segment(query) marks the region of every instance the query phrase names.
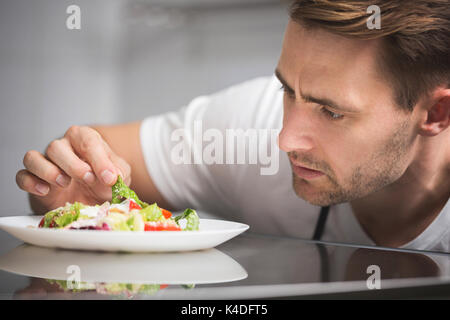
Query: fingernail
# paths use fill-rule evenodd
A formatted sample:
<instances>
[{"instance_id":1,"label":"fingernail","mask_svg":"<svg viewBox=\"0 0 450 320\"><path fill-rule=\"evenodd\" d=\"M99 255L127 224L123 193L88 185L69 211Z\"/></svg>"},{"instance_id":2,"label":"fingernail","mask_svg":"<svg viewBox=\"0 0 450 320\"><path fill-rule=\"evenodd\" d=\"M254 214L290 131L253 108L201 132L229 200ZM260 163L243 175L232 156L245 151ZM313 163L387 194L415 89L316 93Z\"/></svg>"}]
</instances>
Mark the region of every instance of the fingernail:
<instances>
[{"instance_id":1,"label":"fingernail","mask_svg":"<svg viewBox=\"0 0 450 320\"><path fill-rule=\"evenodd\" d=\"M49 191L49 187L45 185L39 183L37 184L36 184L35 188L38 192L39 193L43 195L46 195Z\"/></svg>"},{"instance_id":2,"label":"fingernail","mask_svg":"<svg viewBox=\"0 0 450 320\"><path fill-rule=\"evenodd\" d=\"M110 183L111 185L114 181L115 176L114 175L111 171L107 170L106 170L101 173L101 176L104 182L109 185Z\"/></svg>"},{"instance_id":3,"label":"fingernail","mask_svg":"<svg viewBox=\"0 0 450 320\"><path fill-rule=\"evenodd\" d=\"M61 174L57 176L56 180L57 184L61 186L62 187L67 187L69 185L70 181L67 177L62 175L63 174Z\"/></svg>"},{"instance_id":4,"label":"fingernail","mask_svg":"<svg viewBox=\"0 0 450 320\"><path fill-rule=\"evenodd\" d=\"M95 179L95 177L93 173L92 172L88 172L84 175L83 179L86 183L90 185L94 183Z\"/></svg>"}]
</instances>

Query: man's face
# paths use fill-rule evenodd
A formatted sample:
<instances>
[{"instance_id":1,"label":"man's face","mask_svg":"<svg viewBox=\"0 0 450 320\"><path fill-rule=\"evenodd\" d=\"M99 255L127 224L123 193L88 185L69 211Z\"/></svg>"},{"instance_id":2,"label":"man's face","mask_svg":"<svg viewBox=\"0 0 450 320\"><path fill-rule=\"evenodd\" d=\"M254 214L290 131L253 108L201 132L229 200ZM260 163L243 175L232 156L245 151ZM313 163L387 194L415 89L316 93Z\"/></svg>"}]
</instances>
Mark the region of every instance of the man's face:
<instances>
[{"instance_id":1,"label":"man's face","mask_svg":"<svg viewBox=\"0 0 450 320\"><path fill-rule=\"evenodd\" d=\"M277 73L285 88L283 128L279 136L279 147L288 153L293 171L293 186L298 196L313 204L323 206L344 202L363 197L384 187L398 179L405 171L412 159L412 152L415 139L414 113L403 112L395 105L392 92L387 81L376 69L376 55L379 44L378 40L363 41L344 38L319 29L307 30L291 20L287 27L281 56L277 69ZM298 166L316 170L321 172L304 170Z\"/></svg>"}]
</instances>

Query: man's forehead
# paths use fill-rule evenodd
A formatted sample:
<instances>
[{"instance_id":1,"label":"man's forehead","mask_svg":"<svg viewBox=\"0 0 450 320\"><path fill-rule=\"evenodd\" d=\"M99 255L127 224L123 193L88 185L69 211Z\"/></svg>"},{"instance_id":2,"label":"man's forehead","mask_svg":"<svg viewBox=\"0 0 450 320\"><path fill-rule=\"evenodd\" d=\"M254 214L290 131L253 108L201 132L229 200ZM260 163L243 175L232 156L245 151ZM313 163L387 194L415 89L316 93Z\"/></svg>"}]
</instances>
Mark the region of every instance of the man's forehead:
<instances>
[{"instance_id":1,"label":"man's forehead","mask_svg":"<svg viewBox=\"0 0 450 320\"><path fill-rule=\"evenodd\" d=\"M302 58L309 59L314 58L315 60L324 59L329 60L331 55L337 61L341 63L347 62L350 55L357 59L366 60L366 63L369 63L376 59L377 52L381 41L380 39L367 40L345 37L325 30L321 28L306 28L296 22L290 21L287 26L285 34L285 40L283 43L283 48L297 55L301 54Z\"/></svg>"},{"instance_id":2,"label":"man's forehead","mask_svg":"<svg viewBox=\"0 0 450 320\"><path fill-rule=\"evenodd\" d=\"M346 38L317 28L307 29L299 24L291 21L287 27L281 56L277 70L281 73L286 81L293 86L300 86L301 90L313 94L323 95L326 88L335 98L342 94L341 101L346 100L347 104L360 105L366 100L362 95L371 89L385 85L377 69L377 59L380 40L358 40Z\"/></svg>"}]
</instances>

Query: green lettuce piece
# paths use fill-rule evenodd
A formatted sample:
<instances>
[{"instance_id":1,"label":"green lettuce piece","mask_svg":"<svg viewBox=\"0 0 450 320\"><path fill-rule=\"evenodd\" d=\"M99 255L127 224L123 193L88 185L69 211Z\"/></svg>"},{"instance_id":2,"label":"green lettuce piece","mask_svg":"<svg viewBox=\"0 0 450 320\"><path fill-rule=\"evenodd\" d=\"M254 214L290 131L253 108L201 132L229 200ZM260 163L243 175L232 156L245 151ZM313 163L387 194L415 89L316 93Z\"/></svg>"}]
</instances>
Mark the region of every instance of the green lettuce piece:
<instances>
[{"instance_id":1,"label":"green lettuce piece","mask_svg":"<svg viewBox=\"0 0 450 320\"><path fill-rule=\"evenodd\" d=\"M184 284L180 286L184 287L183 288L188 290L193 289L195 288L195 284Z\"/></svg>"},{"instance_id":2,"label":"green lettuce piece","mask_svg":"<svg viewBox=\"0 0 450 320\"><path fill-rule=\"evenodd\" d=\"M152 295L160 290L160 284L140 284L118 283L108 283L104 284L104 288L109 295L123 295L123 297L130 297L136 294Z\"/></svg>"},{"instance_id":3,"label":"green lettuce piece","mask_svg":"<svg viewBox=\"0 0 450 320\"><path fill-rule=\"evenodd\" d=\"M119 294L125 291L127 291L131 289L131 284L121 283L108 283L104 284L104 287L109 294Z\"/></svg>"},{"instance_id":4,"label":"green lettuce piece","mask_svg":"<svg viewBox=\"0 0 450 320\"><path fill-rule=\"evenodd\" d=\"M186 227L182 230L187 231L198 231L199 229L199 218L195 210L188 208L180 215L174 218L175 222L179 225L179 220L183 219L187 219Z\"/></svg>"},{"instance_id":5,"label":"green lettuce piece","mask_svg":"<svg viewBox=\"0 0 450 320\"><path fill-rule=\"evenodd\" d=\"M148 204L140 200L134 191L129 188L123 181L121 177L122 176L118 176L116 183L112 186L112 203L115 204L120 203L122 202L122 198L131 199L132 199L143 208L147 207L149 205Z\"/></svg>"},{"instance_id":6,"label":"green lettuce piece","mask_svg":"<svg viewBox=\"0 0 450 320\"><path fill-rule=\"evenodd\" d=\"M80 210L85 206L79 202L75 202L75 203L69 206L65 207L61 215L60 215L54 219L55 222L59 228L62 228L77 220L78 219L80 215Z\"/></svg>"},{"instance_id":7,"label":"green lettuce piece","mask_svg":"<svg viewBox=\"0 0 450 320\"><path fill-rule=\"evenodd\" d=\"M128 216L121 213L111 212L104 218L104 222L108 224L113 231L131 231L131 226L130 228L131 222L129 225L128 222L129 218Z\"/></svg>"},{"instance_id":8,"label":"green lettuce piece","mask_svg":"<svg viewBox=\"0 0 450 320\"><path fill-rule=\"evenodd\" d=\"M66 206L56 209L46 213L44 217L44 221L43 228L49 228L53 221L55 222L55 228L62 228L75 221L79 218L80 214L80 210L86 206L78 202L76 202L73 204L67 203Z\"/></svg>"},{"instance_id":9,"label":"green lettuce piece","mask_svg":"<svg viewBox=\"0 0 450 320\"><path fill-rule=\"evenodd\" d=\"M62 211L58 210L54 210L45 214L44 219L43 229L44 228L48 228L56 215L57 215Z\"/></svg>"},{"instance_id":10,"label":"green lettuce piece","mask_svg":"<svg viewBox=\"0 0 450 320\"><path fill-rule=\"evenodd\" d=\"M160 289L160 285L158 284L144 284L140 286L138 292L140 293L138 294L152 295L159 291Z\"/></svg>"},{"instance_id":11,"label":"green lettuce piece","mask_svg":"<svg viewBox=\"0 0 450 320\"><path fill-rule=\"evenodd\" d=\"M127 293L134 294L138 293L139 294L152 295L161 289L159 284L140 284L118 283L96 283L86 282L70 283L70 281L60 280L46 279L47 282L53 285L57 285L66 292L72 292L76 293L79 292L95 290L101 293L105 293L109 295L118 295Z\"/></svg>"},{"instance_id":12,"label":"green lettuce piece","mask_svg":"<svg viewBox=\"0 0 450 320\"><path fill-rule=\"evenodd\" d=\"M78 218L78 216L70 212L65 212L67 213L64 213L60 216L56 217L54 220L57 226L57 227L62 228L77 220Z\"/></svg>"},{"instance_id":13,"label":"green lettuce piece","mask_svg":"<svg viewBox=\"0 0 450 320\"><path fill-rule=\"evenodd\" d=\"M144 231L145 227L143 217L139 213L135 213L137 214L133 214L127 221L127 224L132 231Z\"/></svg>"},{"instance_id":14,"label":"green lettuce piece","mask_svg":"<svg viewBox=\"0 0 450 320\"><path fill-rule=\"evenodd\" d=\"M139 211L142 215L145 221L156 221L160 219L162 215L162 210L158 207L156 203L151 204L153 205L148 205L148 206L144 208Z\"/></svg>"},{"instance_id":15,"label":"green lettuce piece","mask_svg":"<svg viewBox=\"0 0 450 320\"><path fill-rule=\"evenodd\" d=\"M112 230L117 231L131 231L131 227L127 220L121 219L113 219L114 223L110 224Z\"/></svg>"},{"instance_id":16,"label":"green lettuce piece","mask_svg":"<svg viewBox=\"0 0 450 320\"><path fill-rule=\"evenodd\" d=\"M121 221L117 223L112 227L112 230L117 231L131 231L131 229L129 225L126 221Z\"/></svg>"}]
</instances>

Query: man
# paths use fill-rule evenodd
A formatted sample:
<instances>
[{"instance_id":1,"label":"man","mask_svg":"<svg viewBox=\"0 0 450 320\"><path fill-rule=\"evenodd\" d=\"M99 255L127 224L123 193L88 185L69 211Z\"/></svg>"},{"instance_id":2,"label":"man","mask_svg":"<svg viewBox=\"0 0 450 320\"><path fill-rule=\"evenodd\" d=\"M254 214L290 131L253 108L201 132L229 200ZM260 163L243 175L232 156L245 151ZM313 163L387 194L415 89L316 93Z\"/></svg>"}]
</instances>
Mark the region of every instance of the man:
<instances>
[{"instance_id":1,"label":"man","mask_svg":"<svg viewBox=\"0 0 450 320\"><path fill-rule=\"evenodd\" d=\"M450 251L450 132L448 128L450 120L450 11L447 1L354 1L296 0L291 7L281 55L274 77L256 79L207 97L199 97L180 111L146 119L142 122L114 126L92 127L71 127L62 138L51 142L44 156L36 151L28 151L24 158L25 169L16 173L19 187L30 193L30 203L35 212L40 213L75 200L90 204L103 202L111 198L110 187L120 174L144 200L172 210L192 207L210 212L231 220L239 220L250 224L252 231L342 242L431 250ZM278 173L262 176L260 169L262 165L223 163L175 163L173 153L179 142L174 140L173 132L184 127L183 150L200 150L205 142L194 139L194 125L200 121L204 130L215 129L224 134L229 129L281 129L278 141L281 150ZM368 28L367 7L377 5L381 10L381 29ZM271 141L258 141L259 148L270 147Z\"/></svg>"}]
</instances>

